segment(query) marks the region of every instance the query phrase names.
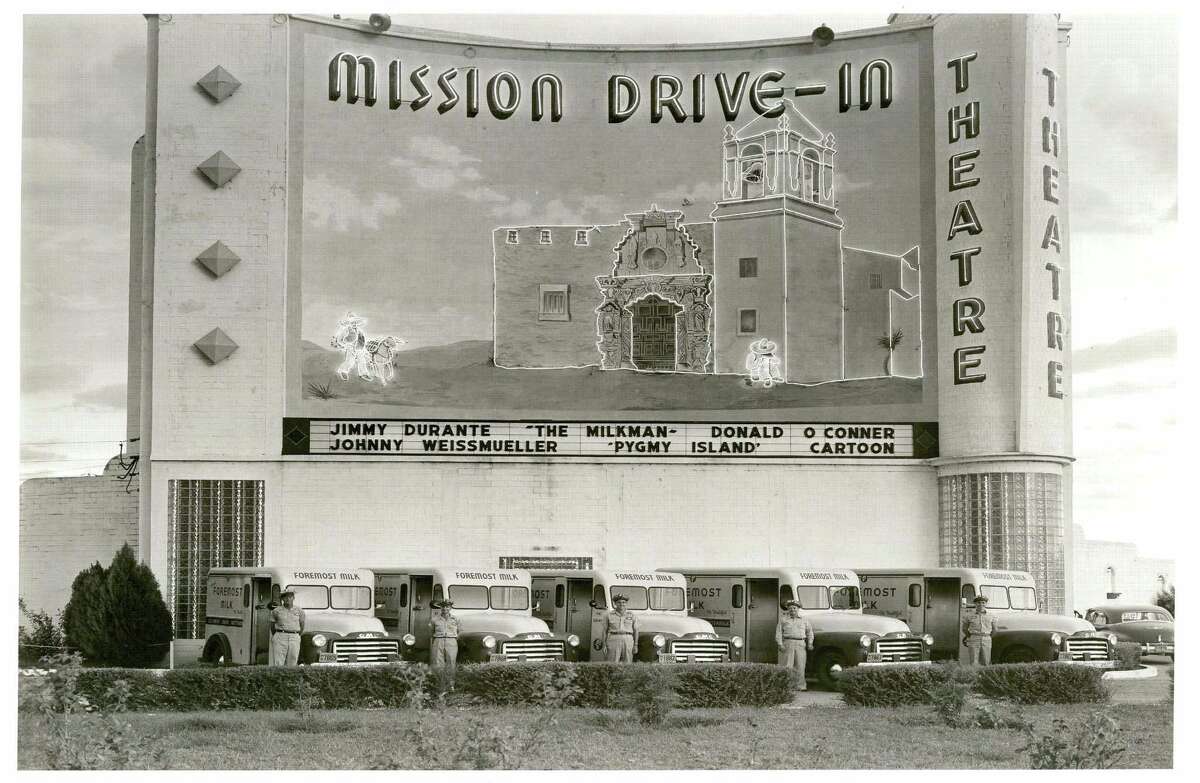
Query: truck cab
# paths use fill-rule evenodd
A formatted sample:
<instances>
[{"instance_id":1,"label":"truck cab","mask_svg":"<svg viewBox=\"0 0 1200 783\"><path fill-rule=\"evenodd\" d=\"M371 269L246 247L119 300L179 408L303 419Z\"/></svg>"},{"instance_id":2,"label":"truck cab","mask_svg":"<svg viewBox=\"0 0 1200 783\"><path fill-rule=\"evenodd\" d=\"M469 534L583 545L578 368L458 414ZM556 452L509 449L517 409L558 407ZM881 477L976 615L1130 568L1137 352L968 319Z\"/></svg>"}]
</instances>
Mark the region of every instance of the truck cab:
<instances>
[{"instance_id":1,"label":"truck cab","mask_svg":"<svg viewBox=\"0 0 1200 783\"><path fill-rule=\"evenodd\" d=\"M857 574L845 568L794 568L730 569L680 568L687 581L687 598L693 615L705 619L719 630L745 638L745 661L776 663L779 657L775 634L785 602L798 600L814 631L814 650L806 658L806 676L830 688L841 670L858 665L928 664L932 639L915 633L902 621L863 614Z\"/></svg>"},{"instance_id":2,"label":"truck cab","mask_svg":"<svg viewBox=\"0 0 1200 783\"><path fill-rule=\"evenodd\" d=\"M706 620L688 615L685 594L686 582L681 574L624 570L539 570L531 571L535 600L535 615L541 618L554 630L580 638L580 660L605 661L603 648L605 617L611 606L613 595L622 594L629 598L627 610L636 616L639 637L636 641L635 660L647 662L718 662L741 659L742 638L721 636Z\"/></svg>"},{"instance_id":3,"label":"truck cab","mask_svg":"<svg viewBox=\"0 0 1200 783\"><path fill-rule=\"evenodd\" d=\"M374 576L369 570L325 567L278 567L210 569L207 579L207 602L205 616L205 640L201 661L216 665L268 663L271 628L271 610L280 603L280 594L287 589L295 592L295 605L305 611L305 625L301 640L299 663L304 664L381 663L400 659L401 640L389 636L373 611Z\"/></svg>"},{"instance_id":4,"label":"truck cab","mask_svg":"<svg viewBox=\"0 0 1200 783\"><path fill-rule=\"evenodd\" d=\"M435 611L431 604L447 598L454 603L453 614L459 620L458 662L574 660L580 639L573 634L556 634L538 617L532 615L530 573L519 569L474 569L456 566L408 567L387 566L374 568L376 592L379 597L375 610L376 616L390 632L403 638L405 660L430 663L430 621Z\"/></svg>"},{"instance_id":5,"label":"truck cab","mask_svg":"<svg viewBox=\"0 0 1200 783\"><path fill-rule=\"evenodd\" d=\"M935 640L932 655L934 660L970 661L962 629L963 622L974 609L974 600L979 594L987 598L986 610L996 618L991 657L993 663L1061 661L1104 668L1115 666L1115 636L1098 631L1091 623L1072 617L1039 612L1035 579L1028 572L988 569L952 568L876 569L856 569L860 579L865 612L895 618L907 622L914 632L932 634Z\"/></svg>"}]
</instances>

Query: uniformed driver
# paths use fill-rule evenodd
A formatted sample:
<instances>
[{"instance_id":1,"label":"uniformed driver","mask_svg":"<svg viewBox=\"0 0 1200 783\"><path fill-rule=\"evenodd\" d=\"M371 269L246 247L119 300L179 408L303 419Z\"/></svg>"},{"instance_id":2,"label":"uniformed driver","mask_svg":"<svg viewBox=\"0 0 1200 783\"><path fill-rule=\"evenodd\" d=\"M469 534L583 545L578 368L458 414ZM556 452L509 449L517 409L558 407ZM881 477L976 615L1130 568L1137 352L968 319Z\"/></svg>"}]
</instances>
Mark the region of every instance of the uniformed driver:
<instances>
[{"instance_id":1,"label":"uniformed driver","mask_svg":"<svg viewBox=\"0 0 1200 783\"><path fill-rule=\"evenodd\" d=\"M800 674L798 687L801 691L807 689L804 677L807 656L807 652L813 650L815 637L812 625L801 613L801 604L795 600L789 600L784 605L786 613L777 624L776 640L779 651L778 662L780 666L797 670Z\"/></svg>"},{"instance_id":2,"label":"uniformed driver","mask_svg":"<svg viewBox=\"0 0 1200 783\"><path fill-rule=\"evenodd\" d=\"M971 665L989 665L995 621L993 617L986 612L987 598L981 594L974 598L975 613L968 616L962 625Z\"/></svg>"},{"instance_id":3,"label":"uniformed driver","mask_svg":"<svg viewBox=\"0 0 1200 783\"><path fill-rule=\"evenodd\" d=\"M622 662L633 663L638 635L636 616L632 613L627 611L628 597L622 594L618 594L613 597L614 609L606 615L606 620L604 642L607 653L606 660L610 662Z\"/></svg>"},{"instance_id":4,"label":"uniformed driver","mask_svg":"<svg viewBox=\"0 0 1200 783\"><path fill-rule=\"evenodd\" d=\"M305 622L305 615L303 609L294 606L295 595L293 591L287 590L280 594L281 604L271 610L272 627L270 641L270 659L273 666L293 666L298 665L301 637Z\"/></svg>"}]
</instances>

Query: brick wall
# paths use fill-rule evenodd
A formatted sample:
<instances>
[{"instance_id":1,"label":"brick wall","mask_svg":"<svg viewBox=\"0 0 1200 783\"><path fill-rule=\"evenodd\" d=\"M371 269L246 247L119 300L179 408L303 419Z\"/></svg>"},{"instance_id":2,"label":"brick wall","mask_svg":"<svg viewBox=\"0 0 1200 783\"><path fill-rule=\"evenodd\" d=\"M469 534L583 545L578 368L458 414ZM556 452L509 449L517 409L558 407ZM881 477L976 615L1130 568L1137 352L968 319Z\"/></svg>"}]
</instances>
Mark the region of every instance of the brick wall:
<instances>
[{"instance_id":1,"label":"brick wall","mask_svg":"<svg viewBox=\"0 0 1200 783\"><path fill-rule=\"evenodd\" d=\"M19 594L31 609L56 614L69 600L72 581L79 572L97 561L107 566L121 545L128 543L136 549L138 545L138 499L136 480L132 492L126 492L125 482L117 479L120 471L111 466L102 476L91 476L31 479L22 483L20 489Z\"/></svg>"}]
</instances>

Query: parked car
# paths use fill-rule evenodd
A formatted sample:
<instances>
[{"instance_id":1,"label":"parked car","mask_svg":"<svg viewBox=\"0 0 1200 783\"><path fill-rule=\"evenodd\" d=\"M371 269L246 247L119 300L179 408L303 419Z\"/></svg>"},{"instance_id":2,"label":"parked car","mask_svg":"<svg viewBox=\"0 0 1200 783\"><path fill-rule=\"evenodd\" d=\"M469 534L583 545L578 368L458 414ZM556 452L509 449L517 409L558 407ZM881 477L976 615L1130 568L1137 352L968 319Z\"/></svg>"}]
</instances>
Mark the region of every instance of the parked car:
<instances>
[{"instance_id":1,"label":"parked car","mask_svg":"<svg viewBox=\"0 0 1200 783\"><path fill-rule=\"evenodd\" d=\"M1122 642L1133 642L1141 645L1141 655L1166 655L1173 660L1175 655L1174 622L1171 613L1162 607L1146 604L1111 603L1090 608L1084 618L1100 630L1112 633Z\"/></svg>"}]
</instances>

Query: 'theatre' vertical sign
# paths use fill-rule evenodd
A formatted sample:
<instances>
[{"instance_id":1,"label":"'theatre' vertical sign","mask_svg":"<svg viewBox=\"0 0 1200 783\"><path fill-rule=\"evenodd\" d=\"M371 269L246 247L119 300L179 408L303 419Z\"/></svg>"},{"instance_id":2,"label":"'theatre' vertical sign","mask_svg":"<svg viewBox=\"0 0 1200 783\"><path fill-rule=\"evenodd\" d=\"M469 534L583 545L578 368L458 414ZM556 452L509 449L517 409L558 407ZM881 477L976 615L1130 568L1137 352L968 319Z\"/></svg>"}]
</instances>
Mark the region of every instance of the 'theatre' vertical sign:
<instances>
[{"instance_id":1,"label":"'theatre' vertical sign","mask_svg":"<svg viewBox=\"0 0 1200 783\"><path fill-rule=\"evenodd\" d=\"M1070 333L1067 198L1068 194L1065 33L1060 33L1053 17L1027 17L1024 22L1028 51L1028 68L1025 75L1025 208L1027 212L1022 252L1023 270L1022 324L1023 328L1020 428L1017 449L1058 455L1069 451L1069 380Z\"/></svg>"}]
</instances>

